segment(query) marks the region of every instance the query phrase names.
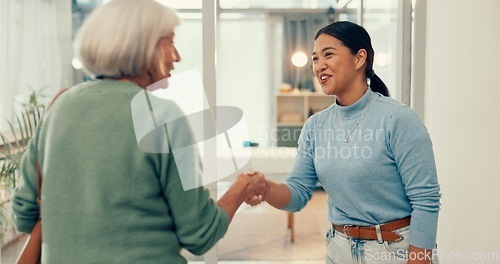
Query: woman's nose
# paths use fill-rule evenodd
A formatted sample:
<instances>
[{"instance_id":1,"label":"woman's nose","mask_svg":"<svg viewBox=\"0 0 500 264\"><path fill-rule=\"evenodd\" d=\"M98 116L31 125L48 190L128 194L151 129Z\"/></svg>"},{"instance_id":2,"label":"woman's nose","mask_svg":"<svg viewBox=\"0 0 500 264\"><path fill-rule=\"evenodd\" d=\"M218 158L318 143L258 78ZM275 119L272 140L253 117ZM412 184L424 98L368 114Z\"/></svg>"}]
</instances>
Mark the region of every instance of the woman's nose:
<instances>
[{"instance_id":1,"label":"woman's nose","mask_svg":"<svg viewBox=\"0 0 500 264\"><path fill-rule=\"evenodd\" d=\"M325 62L321 60L317 61L313 66L313 71L316 72L320 73L321 72L327 69L327 66Z\"/></svg>"},{"instance_id":2,"label":"woman's nose","mask_svg":"<svg viewBox=\"0 0 500 264\"><path fill-rule=\"evenodd\" d=\"M174 47L174 49L172 53L173 53L174 60L175 62L179 62L181 59L180 55L177 49Z\"/></svg>"}]
</instances>

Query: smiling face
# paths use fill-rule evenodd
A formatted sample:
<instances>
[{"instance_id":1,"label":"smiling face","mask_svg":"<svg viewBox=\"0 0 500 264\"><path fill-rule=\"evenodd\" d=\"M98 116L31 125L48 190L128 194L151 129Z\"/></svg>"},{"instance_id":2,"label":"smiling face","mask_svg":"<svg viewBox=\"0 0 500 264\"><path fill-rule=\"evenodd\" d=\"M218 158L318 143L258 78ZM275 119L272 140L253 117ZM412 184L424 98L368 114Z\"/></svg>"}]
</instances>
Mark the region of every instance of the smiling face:
<instances>
[{"instance_id":1,"label":"smiling face","mask_svg":"<svg viewBox=\"0 0 500 264\"><path fill-rule=\"evenodd\" d=\"M160 56L160 63L159 67L163 78L167 78L171 76L170 71L174 69L174 62L180 62L180 56L174 44L174 34L172 34L167 36L163 37L159 40L157 48Z\"/></svg>"},{"instance_id":2,"label":"smiling face","mask_svg":"<svg viewBox=\"0 0 500 264\"><path fill-rule=\"evenodd\" d=\"M336 38L326 34L322 34L315 40L314 50L312 54L313 68L314 74L321 86L324 93L330 95L335 95L340 98L343 98L345 94L349 93L351 86L355 85L357 81L361 80L364 75L364 66L366 58L366 52L363 48L355 54L352 54L350 49L345 46L341 41Z\"/></svg>"},{"instance_id":3,"label":"smiling face","mask_svg":"<svg viewBox=\"0 0 500 264\"><path fill-rule=\"evenodd\" d=\"M174 70L174 63L180 61L180 56L174 44L173 37L174 39L174 34L171 34L160 39L157 44L152 66L148 71L148 75L150 80L149 84L157 84L147 89L153 90L159 87L166 88L168 85L168 81L167 79L171 76L170 71Z\"/></svg>"}]
</instances>

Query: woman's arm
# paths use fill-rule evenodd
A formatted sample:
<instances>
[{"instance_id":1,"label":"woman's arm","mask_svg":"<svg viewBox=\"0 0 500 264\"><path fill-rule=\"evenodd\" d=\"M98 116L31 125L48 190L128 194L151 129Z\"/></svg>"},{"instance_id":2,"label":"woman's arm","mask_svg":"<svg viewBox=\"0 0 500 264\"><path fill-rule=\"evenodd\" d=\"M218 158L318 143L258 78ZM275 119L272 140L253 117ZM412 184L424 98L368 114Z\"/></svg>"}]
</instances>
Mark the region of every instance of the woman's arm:
<instances>
[{"instance_id":1,"label":"woman's arm","mask_svg":"<svg viewBox=\"0 0 500 264\"><path fill-rule=\"evenodd\" d=\"M272 206L276 208L293 212L301 210L311 198L315 187L318 181L315 168L314 161L313 146L315 125L316 119L312 117L306 121L299 137L297 155L293 167L284 183L279 183L266 179L269 190L267 197L257 197L259 196L250 197L246 202L251 205L255 205L264 200Z\"/></svg>"},{"instance_id":2,"label":"woman's arm","mask_svg":"<svg viewBox=\"0 0 500 264\"><path fill-rule=\"evenodd\" d=\"M290 190L287 185L283 184L285 183L280 183L274 182L270 180L266 180L267 183L269 187L269 192L267 197L266 198L266 202L272 206L278 209L282 209L283 208L289 204L291 199L291 194Z\"/></svg>"},{"instance_id":3,"label":"woman's arm","mask_svg":"<svg viewBox=\"0 0 500 264\"><path fill-rule=\"evenodd\" d=\"M390 148L394 156L394 160L400 173L405 192L412 208L409 242L412 246L412 250L423 249L431 249L435 247L438 217L440 208L440 188L438 183L435 162L430 137L425 127L417 116L410 107L402 106L390 117L389 134L388 132Z\"/></svg>"},{"instance_id":4,"label":"woman's arm","mask_svg":"<svg viewBox=\"0 0 500 264\"><path fill-rule=\"evenodd\" d=\"M38 192L37 188L36 173L37 145L37 139L39 135L40 126L38 126L36 130L36 134L29 140L27 151L23 154L19 169L20 177L18 184L14 190L12 198L12 206L14 222L17 230L24 233L31 233L33 228L38 220L40 211L40 208L37 202Z\"/></svg>"}]
</instances>

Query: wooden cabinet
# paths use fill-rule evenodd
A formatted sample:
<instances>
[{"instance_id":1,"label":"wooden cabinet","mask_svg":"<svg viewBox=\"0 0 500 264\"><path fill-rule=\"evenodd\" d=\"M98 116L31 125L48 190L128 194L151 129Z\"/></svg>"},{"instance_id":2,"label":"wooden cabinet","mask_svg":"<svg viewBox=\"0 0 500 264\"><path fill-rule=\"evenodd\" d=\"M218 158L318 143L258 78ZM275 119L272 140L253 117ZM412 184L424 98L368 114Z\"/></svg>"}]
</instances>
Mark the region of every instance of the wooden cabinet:
<instances>
[{"instance_id":1,"label":"wooden cabinet","mask_svg":"<svg viewBox=\"0 0 500 264\"><path fill-rule=\"evenodd\" d=\"M280 93L276 95L275 106L275 112L277 146L284 147L296 147L301 130L305 121L313 114L321 111L332 105L336 101L334 96L325 95L322 93L300 92L289 92L287 93Z\"/></svg>"}]
</instances>

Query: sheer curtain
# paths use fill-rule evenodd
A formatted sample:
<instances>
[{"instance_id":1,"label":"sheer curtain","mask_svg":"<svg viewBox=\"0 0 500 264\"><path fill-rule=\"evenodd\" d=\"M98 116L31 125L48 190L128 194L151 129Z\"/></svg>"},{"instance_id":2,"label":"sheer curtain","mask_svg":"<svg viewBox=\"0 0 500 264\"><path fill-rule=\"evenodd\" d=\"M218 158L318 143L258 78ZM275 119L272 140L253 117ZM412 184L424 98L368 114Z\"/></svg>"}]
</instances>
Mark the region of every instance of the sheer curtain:
<instances>
[{"instance_id":1,"label":"sheer curtain","mask_svg":"<svg viewBox=\"0 0 500 264\"><path fill-rule=\"evenodd\" d=\"M303 51L309 58L314 46L314 35L319 29L328 24L328 17L326 11L324 15L302 14L297 14L285 15L283 19L284 31L283 56L282 60L283 70L283 81L292 85L293 87L297 82L301 88L308 88L313 89L312 78L313 77L311 60L309 59L306 65L298 69L290 62L292 55L296 52ZM297 78L301 78L298 81Z\"/></svg>"},{"instance_id":2,"label":"sheer curtain","mask_svg":"<svg viewBox=\"0 0 500 264\"><path fill-rule=\"evenodd\" d=\"M68 62L63 62L64 57L67 61L67 56L63 56L63 51L68 53L67 47L71 45L71 38L67 39L65 44L61 45L62 37L60 30L66 26L71 33L71 23L65 25L60 20L64 17L71 22L71 3L61 3L65 1L49 0L11 0L7 1L0 1L0 59L0 114L0 132L8 129L6 120L11 120L29 98L30 92L44 89L43 93L49 96L59 89L68 78L70 72L67 68Z\"/></svg>"}]
</instances>

